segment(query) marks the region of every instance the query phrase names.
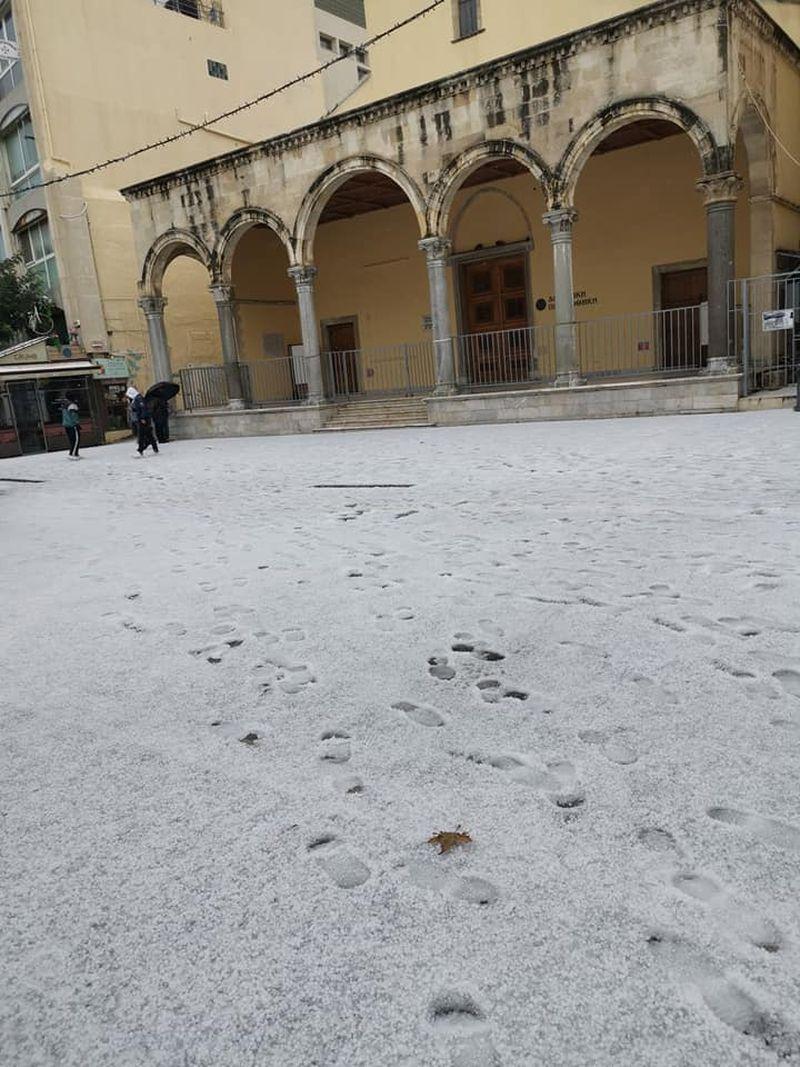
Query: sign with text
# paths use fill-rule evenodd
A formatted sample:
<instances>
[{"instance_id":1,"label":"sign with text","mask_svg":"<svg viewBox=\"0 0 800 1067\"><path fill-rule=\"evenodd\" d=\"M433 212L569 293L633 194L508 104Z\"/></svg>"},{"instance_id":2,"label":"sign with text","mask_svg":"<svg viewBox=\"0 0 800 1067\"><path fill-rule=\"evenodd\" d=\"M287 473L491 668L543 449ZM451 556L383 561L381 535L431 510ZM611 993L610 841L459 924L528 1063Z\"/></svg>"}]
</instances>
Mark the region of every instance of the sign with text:
<instances>
[{"instance_id":1,"label":"sign with text","mask_svg":"<svg viewBox=\"0 0 800 1067\"><path fill-rule=\"evenodd\" d=\"M8 40L0 39L0 59L12 63L19 59L19 50L16 42Z\"/></svg>"},{"instance_id":2,"label":"sign with text","mask_svg":"<svg viewBox=\"0 0 800 1067\"><path fill-rule=\"evenodd\" d=\"M762 328L763 332L774 332L793 329L795 324L795 316L794 309L783 309L762 312Z\"/></svg>"}]
</instances>

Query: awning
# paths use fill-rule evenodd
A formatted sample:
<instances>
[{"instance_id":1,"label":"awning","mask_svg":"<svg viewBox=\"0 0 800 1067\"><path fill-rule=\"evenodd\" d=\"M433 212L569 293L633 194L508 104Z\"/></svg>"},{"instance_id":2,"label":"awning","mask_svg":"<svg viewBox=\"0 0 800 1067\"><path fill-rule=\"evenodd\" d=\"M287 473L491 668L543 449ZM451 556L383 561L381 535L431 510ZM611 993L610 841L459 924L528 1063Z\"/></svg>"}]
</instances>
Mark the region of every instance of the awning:
<instances>
[{"instance_id":1,"label":"awning","mask_svg":"<svg viewBox=\"0 0 800 1067\"><path fill-rule=\"evenodd\" d=\"M24 379L37 379L59 377L85 376L89 375L96 377L100 375L100 368L91 360L78 359L76 360L62 360L50 362L20 363L0 363L0 382Z\"/></svg>"}]
</instances>

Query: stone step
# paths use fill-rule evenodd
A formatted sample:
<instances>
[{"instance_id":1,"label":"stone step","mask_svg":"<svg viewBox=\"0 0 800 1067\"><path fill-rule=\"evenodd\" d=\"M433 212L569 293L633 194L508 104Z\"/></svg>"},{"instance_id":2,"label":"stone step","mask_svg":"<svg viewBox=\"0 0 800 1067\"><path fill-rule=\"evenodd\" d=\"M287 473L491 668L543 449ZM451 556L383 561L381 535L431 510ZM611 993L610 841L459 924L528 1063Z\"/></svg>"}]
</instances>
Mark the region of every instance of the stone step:
<instances>
[{"instance_id":1,"label":"stone step","mask_svg":"<svg viewBox=\"0 0 800 1067\"><path fill-rule=\"evenodd\" d=\"M333 432L343 432L366 431L386 429L419 428L429 428L430 424L426 421L420 422L402 421L404 422L370 423L349 423L329 424L324 427L314 429L314 433Z\"/></svg>"}]
</instances>

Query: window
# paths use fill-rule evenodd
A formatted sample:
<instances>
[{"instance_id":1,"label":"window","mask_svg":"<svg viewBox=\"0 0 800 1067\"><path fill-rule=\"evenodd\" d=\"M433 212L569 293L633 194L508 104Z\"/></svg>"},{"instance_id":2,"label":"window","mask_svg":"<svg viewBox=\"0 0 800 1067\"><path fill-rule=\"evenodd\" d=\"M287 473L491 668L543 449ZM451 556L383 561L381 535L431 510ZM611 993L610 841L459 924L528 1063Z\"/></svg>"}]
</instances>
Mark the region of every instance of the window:
<instances>
[{"instance_id":1,"label":"window","mask_svg":"<svg viewBox=\"0 0 800 1067\"><path fill-rule=\"evenodd\" d=\"M12 59L0 58L0 99L5 96L20 82L21 72L18 59ZM16 44L16 36L12 13L8 9L5 14L0 15L0 42L6 41Z\"/></svg>"},{"instance_id":2,"label":"window","mask_svg":"<svg viewBox=\"0 0 800 1067\"><path fill-rule=\"evenodd\" d=\"M228 69L226 64L213 60L207 60L208 74L212 77L224 80L228 80Z\"/></svg>"},{"instance_id":3,"label":"window","mask_svg":"<svg viewBox=\"0 0 800 1067\"><path fill-rule=\"evenodd\" d=\"M361 65L365 66L369 66L368 51L363 48L356 48L356 56L357 60Z\"/></svg>"},{"instance_id":4,"label":"window","mask_svg":"<svg viewBox=\"0 0 800 1067\"><path fill-rule=\"evenodd\" d=\"M322 50L333 52L335 49L335 40L326 34L320 33L319 36L319 43Z\"/></svg>"},{"instance_id":5,"label":"window","mask_svg":"<svg viewBox=\"0 0 800 1067\"><path fill-rule=\"evenodd\" d=\"M339 42L339 51L342 56L347 56L353 53L354 49L353 45L345 41L341 40Z\"/></svg>"},{"instance_id":6,"label":"window","mask_svg":"<svg viewBox=\"0 0 800 1067\"><path fill-rule=\"evenodd\" d=\"M53 294L57 286L58 280L54 250L52 244L49 225L46 219L41 219L19 232L17 236L21 254L26 265L41 277L46 288Z\"/></svg>"},{"instance_id":7,"label":"window","mask_svg":"<svg viewBox=\"0 0 800 1067\"><path fill-rule=\"evenodd\" d=\"M371 74L370 69L359 66L357 69L357 73L359 82L367 78Z\"/></svg>"},{"instance_id":8,"label":"window","mask_svg":"<svg viewBox=\"0 0 800 1067\"><path fill-rule=\"evenodd\" d=\"M471 36L479 32L481 28L480 21L480 0L454 0L455 6L455 37L459 39Z\"/></svg>"},{"instance_id":9,"label":"window","mask_svg":"<svg viewBox=\"0 0 800 1067\"><path fill-rule=\"evenodd\" d=\"M30 114L26 115L14 125L10 131L4 134L3 141L9 174L10 188L15 198L22 195L39 181L40 177L38 154Z\"/></svg>"}]
</instances>

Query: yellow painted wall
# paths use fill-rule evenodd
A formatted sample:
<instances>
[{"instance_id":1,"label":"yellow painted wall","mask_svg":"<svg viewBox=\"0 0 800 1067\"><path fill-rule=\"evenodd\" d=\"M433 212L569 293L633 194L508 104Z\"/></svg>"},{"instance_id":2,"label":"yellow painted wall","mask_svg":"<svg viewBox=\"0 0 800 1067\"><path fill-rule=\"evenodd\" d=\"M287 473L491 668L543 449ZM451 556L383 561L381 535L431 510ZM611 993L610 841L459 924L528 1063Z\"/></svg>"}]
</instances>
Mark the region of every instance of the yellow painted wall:
<instances>
[{"instance_id":1,"label":"yellow painted wall","mask_svg":"<svg viewBox=\"0 0 800 1067\"><path fill-rule=\"evenodd\" d=\"M79 169L176 132L281 83L318 63L313 0L294 0L272 18L262 0L223 0L225 29L156 6L149 0L58 0L58 17L54 17L54 0L15 0L14 8L40 156L46 173L57 174ZM81 295L81 284L65 271L63 290L70 317L81 318L85 343L109 340L113 351L142 350L147 331L136 303L136 269L129 208L117 190L126 185L248 144L320 117L326 110L322 82L319 78L218 125L213 132L203 132L71 184L69 209L65 211L59 186L48 193L48 207L61 259L70 239L70 224L59 216L73 212L75 201L87 203L94 259L102 300L101 317ZM170 271L168 318L175 364L216 347L216 314L206 291L209 281L192 265ZM208 58L228 64L228 82L208 76Z\"/></svg>"},{"instance_id":2,"label":"yellow painted wall","mask_svg":"<svg viewBox=\"0 0 800 1067\"><path fill-rule=\"evenodd\" d=\"M467 39L454 40L454 0L448 0L437 9L371 49L372 76L348 102L349 107L364 104L410 87L438 79L497 57L543 42L647 5L629 0L562 0L558 3L528 0L481 0L482 32ZM387 4L380 1L366 4L369 35L380 32L425 6L420 0L395 0ZM774 0L763 0L762 6L800 44L800 14L792 5Z\"/></svg>"}]
</instances>

